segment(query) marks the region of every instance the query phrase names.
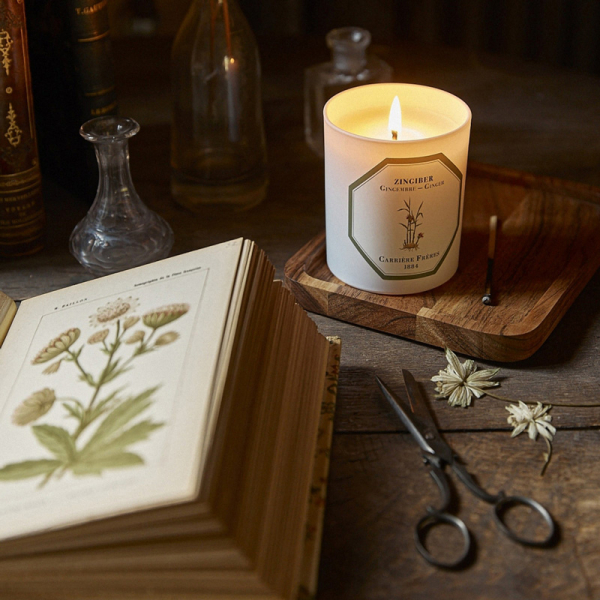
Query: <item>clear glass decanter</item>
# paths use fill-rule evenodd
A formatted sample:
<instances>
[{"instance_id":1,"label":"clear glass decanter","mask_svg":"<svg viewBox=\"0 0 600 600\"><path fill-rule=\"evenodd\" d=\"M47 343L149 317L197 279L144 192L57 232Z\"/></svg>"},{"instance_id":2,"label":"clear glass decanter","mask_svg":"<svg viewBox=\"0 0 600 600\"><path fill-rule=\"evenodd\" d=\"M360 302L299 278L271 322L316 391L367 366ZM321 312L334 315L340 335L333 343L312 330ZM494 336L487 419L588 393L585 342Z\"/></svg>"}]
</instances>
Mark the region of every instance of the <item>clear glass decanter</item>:
<instances>
[{"instance_id":1,"label":"clear glass decanter","mask_svg":"<svg viewBox=\"0 0 600 600\"><path fill-rule=\"evenodd\" d=\"M236 0L194 0L176 36L172 50L172 82L173 116L171 135L171 188L176 201L190 209L211 205L245 208L255 205L265 197L268 184L266 150L262 113L260 64L257 46L252 32Z\"/></svg>"},{"instance_id":2,"label":"clear glass decanter","mask_svg":"<svg viewBox=\"0 0 600 600\"><path fill-rule=\"evenodd\" d=\"M306 143L317 154L322 157L324 153L323 144L323 107L332 96L348 88L366 84L392 81L392 67L377 57L366 55L371 39L370 31L356 27L345 27L330 31L325 38L332 54L331 61L313 66L305 70L304 126Z\"/></svg>"},{"instance_id":3,"label":"clear glass decanter","mask_svg":"<svg viewBox=\"0 0 600 600\"><path fill-rule=\"evenodd\" d=\"M70 237L70 249L72 254L88 271L97 276L105 275L165 258L173 245L173 233L170 227L163 219L144 204L136 192L130 175L129 162L128 139L138 133L140 126L134 119L114 116L95 118L87 122L79 129L82 137L94 144L99 170L99 182L96 197L88 213L75 227Z\"/></svg>"}]
</instances>

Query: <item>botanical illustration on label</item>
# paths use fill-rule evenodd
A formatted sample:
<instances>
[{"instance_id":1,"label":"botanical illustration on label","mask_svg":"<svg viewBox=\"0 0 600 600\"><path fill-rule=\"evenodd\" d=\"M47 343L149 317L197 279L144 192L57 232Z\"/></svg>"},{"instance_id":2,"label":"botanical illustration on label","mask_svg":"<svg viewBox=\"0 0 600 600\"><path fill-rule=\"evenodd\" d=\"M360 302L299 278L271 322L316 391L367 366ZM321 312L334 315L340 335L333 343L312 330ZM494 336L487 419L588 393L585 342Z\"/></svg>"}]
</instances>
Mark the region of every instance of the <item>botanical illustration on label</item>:
<instances>
[{"instance_id":1,"label":"botanical illustration on label","mask_svg":"<svg viewBox=\"0 0 600 600\"><path fill-rule=\"evenodd\" d=\"M422 224L420 220L424 217L421 209L423 205L422 201L415 215L411 207L411 198L409 197L408 202L404 199L405 207L398 209L400 211L407 211L406 219L407 223L400 222L400 225L405 228L406 233L402 250L416 250L419 248L418 243L420 239L425 235L421 230L417 236L417 230Z\"/></svg>"},{"instance_id":2,"label":"botanical illustration on label","mask_svg":"<svg viewBox=\"0 0 600 600\"><path fill-rule=\"evenodd\" d=\"M459 230L462 201L462 172L442 153L430 156L399 159L387 158L381 162L349 186L349 211L348 234L352 242L364 259L382 279L396 280L420 278L432 275L438 271L446 258Z\"/></svg>"}]
</instances>

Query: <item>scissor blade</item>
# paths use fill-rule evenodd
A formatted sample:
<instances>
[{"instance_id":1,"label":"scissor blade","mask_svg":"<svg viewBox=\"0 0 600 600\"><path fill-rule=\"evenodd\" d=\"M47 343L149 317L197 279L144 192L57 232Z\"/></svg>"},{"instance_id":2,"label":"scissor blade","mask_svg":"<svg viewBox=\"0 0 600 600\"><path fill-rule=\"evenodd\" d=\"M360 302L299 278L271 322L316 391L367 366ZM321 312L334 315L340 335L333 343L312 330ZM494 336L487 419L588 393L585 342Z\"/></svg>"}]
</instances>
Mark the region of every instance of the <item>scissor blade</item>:
<instances>
[{"instance_id":1,"label":"scissor blade","mask_svg":"<svg viewBox=\"0 0 600 600\"><path fill-rule=\"evenodd\" d=\"M408 397L412 412L429 422L434 429L435 427L435 423L431 412L426 401L423 396L419 387L414 377L410 371L403 369L402 373Z\"/></svg>"},{"instance_id":2,"label":"scissor blade","mask_svg":"<svg viewBox=\"0 0 600 600\"><path fill-rule=\"evenodd\" d=\"M411 407L389 389L377 375L376 378L377 382L384 396L392 408L396 413L422 450L431 454L435 454L434 450L421 432L421 427L416 421Z\"/></svg>"},{"instance_id":3,"label":"scissor blade","mask_svg":"<svg viewBox=\"0 0 600 600\"><path fill-rule=\"evenodd\" d=\"M453 451L441 437L427 402L422 393L413 375L407 370L403 369L402 372L408 397L413 414L413 419L422 437L427 440L429 446L433 449L431 452L437 455L450 465L453 461Z\"/></svg>"}]
</instances>

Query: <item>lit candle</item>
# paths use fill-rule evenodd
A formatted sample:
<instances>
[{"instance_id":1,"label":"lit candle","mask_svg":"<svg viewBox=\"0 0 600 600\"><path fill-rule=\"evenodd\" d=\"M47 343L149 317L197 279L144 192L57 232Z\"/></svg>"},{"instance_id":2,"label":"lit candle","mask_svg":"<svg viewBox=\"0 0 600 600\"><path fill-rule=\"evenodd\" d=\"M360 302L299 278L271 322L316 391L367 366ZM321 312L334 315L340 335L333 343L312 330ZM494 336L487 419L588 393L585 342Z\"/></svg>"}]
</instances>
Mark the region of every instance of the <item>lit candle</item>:
<instances>
[{"instance_id":1,"label":"lit candle","mask_svg":"<svg viewBox=\"0 0 600 600\"><path fill-rule=\"evenodd\" d=\"M333 97L324 108L325 139L326 218L327 262L332 273L351 286L372 292L388 294L408 294L422 292L443 284L457 272L471 114L466 103L449 93L429 87L404 84L375 84L348 89Z\"/></svg>"},{"instance_id":2,"label":"lit candle","mask_svg":"<svg viewBox=\"0 0 600 600\"><path fill-rule=\"evenodd\" d=\"M399 130L402 134L402 117L401 108L398 96L395 96L391 106L390 111L388 122L388 128L393 140L397 140Z\"/></svg>"}]
</instances>

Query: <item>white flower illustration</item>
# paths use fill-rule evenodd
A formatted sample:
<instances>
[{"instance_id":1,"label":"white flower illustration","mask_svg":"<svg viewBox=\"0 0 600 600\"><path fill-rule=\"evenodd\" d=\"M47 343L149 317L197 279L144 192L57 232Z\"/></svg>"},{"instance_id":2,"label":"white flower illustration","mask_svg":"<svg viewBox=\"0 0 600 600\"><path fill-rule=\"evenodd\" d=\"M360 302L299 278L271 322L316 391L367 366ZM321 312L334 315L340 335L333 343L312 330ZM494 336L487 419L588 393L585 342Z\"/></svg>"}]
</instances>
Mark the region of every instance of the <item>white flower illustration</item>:
<instances>
[{"instance_id":1,"label":"white flower illustration","mask_svg":"<svg viewBox=\"0 0 600 600\"><path fill-rule=\"evenodd\" d=\"M130 313L137 309L139 304L137 299L130 297L124 299L120 298L98 309L95 314L90 316L90 325L96 327L101 326L105 326Z\"/></svg>"}]
</instances>

